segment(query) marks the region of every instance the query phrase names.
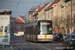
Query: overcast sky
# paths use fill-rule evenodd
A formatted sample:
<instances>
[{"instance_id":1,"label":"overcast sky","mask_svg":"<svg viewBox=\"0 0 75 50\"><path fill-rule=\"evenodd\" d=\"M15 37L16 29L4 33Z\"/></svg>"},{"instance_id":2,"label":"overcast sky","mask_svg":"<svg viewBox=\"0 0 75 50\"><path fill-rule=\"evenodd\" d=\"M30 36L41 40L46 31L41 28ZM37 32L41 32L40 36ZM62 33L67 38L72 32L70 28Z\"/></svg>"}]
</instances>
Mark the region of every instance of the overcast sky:
<instances>
[{"instance_id":1,"label":"overcast sky","mask_svg":"<svg viewBox=\"0 0 75 50\"><path fill-rule=\"evenodd\" d=\"M32 7L33 6L37 7L41 2L41 6L40 4L41 7L45 4L49 2L53 3L52 2L55 0L0 0L0 9L8 9L12 11L12 14L10 14L14 17L20 16L18 15L25 16L25 14L28 19L28 10L29 12ZM34 2L35 2L35 3L34 4Z\"/></svg>"}]
</instances>

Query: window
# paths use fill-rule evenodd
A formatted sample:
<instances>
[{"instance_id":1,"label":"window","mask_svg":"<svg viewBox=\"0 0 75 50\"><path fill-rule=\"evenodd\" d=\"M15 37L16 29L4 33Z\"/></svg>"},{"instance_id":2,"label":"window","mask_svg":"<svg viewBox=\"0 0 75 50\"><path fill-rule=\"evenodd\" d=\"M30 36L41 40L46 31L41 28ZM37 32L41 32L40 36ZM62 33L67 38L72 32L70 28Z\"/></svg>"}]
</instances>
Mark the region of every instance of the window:
<instances>
[{"instance_id":1,"label":"window","mask_svg":"<svg viewBox=\"0 0 75 50\"><path fill-rule=\"evenodd\" d=\"M75 40L75 35L71 35L73 39L74 38Z\"/></svg>"},{"instance_id":2,"label":"window","mask_svg":"<svg viewBox=\"0 0 75 50\"><path fill-rule=\"evenodd\" d=\"M51 34L52 33L51 29L52 31L52 26L51 22L41 22L40 25L40 29L43 35L44 34Z\"/></svg>"},{"instance_id":3,"label":"window","mask_svg":"<svg viewBox=\"0 0 75 50\"><path fill-rule=\"evenodd\" d=\"M0 32L4 31L3 30L3 26L0 26Z\"/></svg>"},{"instance_id":4,"label":"window","mask_svg":"<svg viewBox=\"0 0 75 50\"><path fill-rule=\"evenodd\" d=\"M70 38L70 35L67 35L65 39L66 40Z\"/></svg>"},{"instance_id":5,"label":"window","mask_svg":"<svg viewBox=\"0 0 75 50\"><path fill-rule=\"evenodd\" d=\"M71 3L69 3L68 6L71 6Z\"/></svg>"},{"instance_id":6,"label":"window","mask_svg":"<svg viewBox=\"0 0 75 50\"><path fill-rule=\"evenodd\" d=\"M75 0L74 0L74 4L75 2Z\"/></svg>"},{"instance_id":7,"label":"window","mask_svg":"<svg viewBox=\"0 0 75 50\"><path fill-rule=\"evenodd\" d=\"M67 18L67 24L70 24L70 15L68 15Z\"/></svg>"},{"instance_id":8,"label":"window","mask_svg":"<svg viewBox=\"0 0 75 50\"><path fill-rule=\"evenodd\" d=\"M41 26L37 25L37 33L40 34L40 27Z\"/></svg>"},{"instance_id":9,"label":"window","mask_svg":"<svg viewBox=\"0 0 75 50\"><path fill-rule=\"evenodd\" d=\"M51 13L51 18L53 15L53 10Z\"/></svg>"},{"instance_id":10,"label":"window","mask_svg":"<svg viewBox=\"0 0 75 50\"><path fill-rule=\"evenodd\" d=\"M75 13L74 15L74 24L75 22Z\"/></svg>"},{"instance_id":11,"label":"window","mask_svg":"<svg viewBox=\"0 0 75 50\"><path fill-rule=\"evenodd\" d=\"M6 25L4 32L7 32L7 27Z\"/></svg>"}]
</instances>

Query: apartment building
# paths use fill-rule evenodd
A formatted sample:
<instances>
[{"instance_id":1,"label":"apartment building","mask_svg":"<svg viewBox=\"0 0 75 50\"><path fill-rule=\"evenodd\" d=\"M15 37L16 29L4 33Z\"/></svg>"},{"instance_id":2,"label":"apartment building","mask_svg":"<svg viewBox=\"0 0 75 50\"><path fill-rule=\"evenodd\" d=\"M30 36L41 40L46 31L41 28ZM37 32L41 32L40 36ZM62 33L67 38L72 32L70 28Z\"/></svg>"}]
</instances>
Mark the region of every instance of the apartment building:
<instances>
[{"instance_id":1,"label":"apartment building","mask_svg":"<svg viewBox=\"0 0 75 50\"><path fill-rule=\"evenodd\" d=\"M25 19L21 16L20 15L16 18L15 19L15 32L22 31L26 31L24 29L25 23Z\"/></svg>"},{"instance_id":2,"label":"apartment building","mask_svg":"<svg viewBox=\"0 0 75 50\"><path fill-rule=\"evenodd\" d=\"M33 10L35 11L29 11L29 20L40 18L46 19L45 18L45 13L44 9L48 7L51 3L50 2L46 4L42 7L38 6Z\"/></svg>"},{"instance_id":3,"label":"apartment building","mask_svg":"<svg viewBox=\"0 0 75 50\"><path fill-rule=\"evenodd\" d=\"M50 2L46 4L38 11L38 18L42 18L45 19L46 17L45 18L45 13L44 9L48 7L51 3Z\"/></svg>"},{"instance_id":4,"label":"apartment building","mask_svg":"<svg viewBox=\"0 0 75 50\"><path fill-rule=\"evenodd\" d=\"M68 34L72 33L75 29L75 0L54 0L54 1L49 7L45 9L45 14L46 18L52 18L53 22L53 26L54 32L58 32L56 33L61 32L64 34L64 33Z\"/></svg>"}]
</instances>

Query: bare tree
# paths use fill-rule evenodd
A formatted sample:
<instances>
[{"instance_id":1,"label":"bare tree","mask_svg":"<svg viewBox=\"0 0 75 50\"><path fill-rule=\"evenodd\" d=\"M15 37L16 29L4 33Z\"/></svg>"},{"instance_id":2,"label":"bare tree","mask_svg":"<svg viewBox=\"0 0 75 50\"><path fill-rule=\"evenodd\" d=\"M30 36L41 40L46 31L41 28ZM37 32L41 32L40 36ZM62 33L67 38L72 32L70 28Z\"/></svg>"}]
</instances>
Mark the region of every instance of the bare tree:
<instances>
[{"instance_id":1,"label":"bare tree","mask_svg":"<svg viewBox=\"0 0 75 50\"><path fill-rule=\"evenodd\" d=\"M58 34L59 32L59 31L61 23L61 19L59 17L55 16L53 20L53 25L57 27L58 29Z\"/></svg>"},{"instance_id":2,"label":"bare tree","mask_svg":"<svg viewBox=\"0 0 75 50\"><path fill-rule=\"evenodd\" d=\"M62 20L63 25L65 25L67 29L68 28L67 31L69 33L69 28L72 28L73 25L74 25L74 21L73 18L71 20L70 15L67 15L67 18L64 18ZM72 20L72 21L71 21Z\"/></svg>"}]
</instances>

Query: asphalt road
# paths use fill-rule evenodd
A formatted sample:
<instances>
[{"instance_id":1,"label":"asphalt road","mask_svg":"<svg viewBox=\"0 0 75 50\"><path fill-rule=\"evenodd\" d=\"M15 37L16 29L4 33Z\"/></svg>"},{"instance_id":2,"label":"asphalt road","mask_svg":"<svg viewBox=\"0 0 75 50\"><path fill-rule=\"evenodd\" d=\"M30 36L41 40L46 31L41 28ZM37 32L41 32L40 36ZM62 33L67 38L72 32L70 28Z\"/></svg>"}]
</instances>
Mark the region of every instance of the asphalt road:
<instances>
[{"instance_id":1,"label":"asphalt road","mask_svg":"<svg viewBox=\"0 0 75 50\"><path fill-rule=\"evenodd\" d=\"M26 41L25 42L24 37L20 37L16 36L18 37L11 36L11 40L10 41L12 46L12 50L63 50L61 49L62 47L62 43L57 42L59 41L55 41L48 43L46 42L42 43L38 43Z\"/></svg>"}]
</instances>

